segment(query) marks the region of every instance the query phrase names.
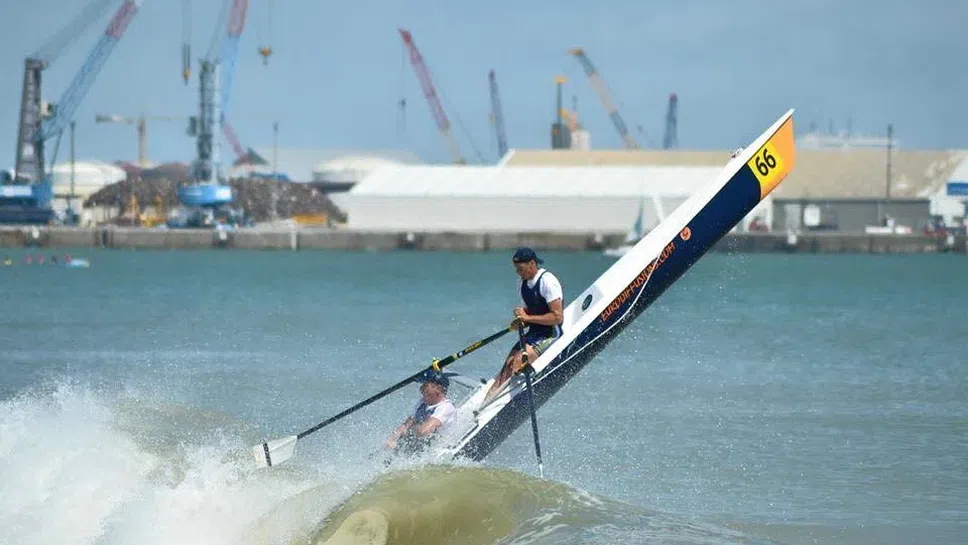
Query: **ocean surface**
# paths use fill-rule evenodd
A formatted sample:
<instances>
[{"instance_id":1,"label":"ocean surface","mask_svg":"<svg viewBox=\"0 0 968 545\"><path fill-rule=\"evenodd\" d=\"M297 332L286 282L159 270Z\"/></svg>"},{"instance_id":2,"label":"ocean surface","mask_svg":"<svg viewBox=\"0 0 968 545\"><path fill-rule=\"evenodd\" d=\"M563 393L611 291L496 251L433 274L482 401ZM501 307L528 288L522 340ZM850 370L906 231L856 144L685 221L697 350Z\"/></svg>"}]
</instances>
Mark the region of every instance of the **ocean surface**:
<instances>
[{"instance_id":1,"label":"ocean surface","mask_svg":"<svg viewBox=\"0 0 968 545\"><path fill-rule=\"evenodd\" d=\"M122 251L73 250L92 262L89 270L23 264L24 250L8 250L17 263L0 271L0 544L297 544L345 542L347 528L364 537L377 519L389 521L391 543L442 544L674 543L679 544L968 544L968 260L962 255L706 255L538 412L545 477L539 479L529 425L524 425L481 464L384 466L375 454L418 397L413 385L299 441L294 458L279 467L256 469L249 449L263 440L297 433L507 324L516 301L516 278L506 253ZM613 262L597 253L547 253L546 264L563 282L566 298L574 297ZM512 340L509 336L455 363L451 368L480 379L495 374Z\"/></svg>"}]
</instances>

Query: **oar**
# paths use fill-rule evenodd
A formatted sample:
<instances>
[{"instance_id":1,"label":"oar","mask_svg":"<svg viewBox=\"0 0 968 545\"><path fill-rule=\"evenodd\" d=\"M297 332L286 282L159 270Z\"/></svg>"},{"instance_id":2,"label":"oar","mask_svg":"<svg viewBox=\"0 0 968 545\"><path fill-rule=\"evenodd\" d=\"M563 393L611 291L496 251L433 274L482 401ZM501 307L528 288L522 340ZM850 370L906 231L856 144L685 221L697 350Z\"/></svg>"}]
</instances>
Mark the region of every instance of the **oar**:
<instances>
[{"instance_id":1,"label":"oar","mask_svg":"<svg viewBox=\"0 0 968 545\"><path fill-rule=\"evenodd\" d=\"M519 322L518 327L521 348L522 348L522 372L525 376L529 403L535 451L539 469L539 476L543 479L543 466L540 445L538 427L534 402L533 387L531 376L534 372L533 368L529 365L525 342L523 324Z\"/></svg>"},{"instance_id":2,"label":"oar","mask_svg":"<svg viewBox=\"0 0 968 545\"><path fill-rule=\"evenodd\" d=\"M441 360L434 360L430 367L419 372L337 414L298 434L272 440L265 441L260 444L253 446L252 450L257 462L257 467L269 467L283 462L293 456L297 441L325 427L419 379L430 369L438 370L499 338L514 328L508 327L476 342Z\"/></svg>"}]
</instances>

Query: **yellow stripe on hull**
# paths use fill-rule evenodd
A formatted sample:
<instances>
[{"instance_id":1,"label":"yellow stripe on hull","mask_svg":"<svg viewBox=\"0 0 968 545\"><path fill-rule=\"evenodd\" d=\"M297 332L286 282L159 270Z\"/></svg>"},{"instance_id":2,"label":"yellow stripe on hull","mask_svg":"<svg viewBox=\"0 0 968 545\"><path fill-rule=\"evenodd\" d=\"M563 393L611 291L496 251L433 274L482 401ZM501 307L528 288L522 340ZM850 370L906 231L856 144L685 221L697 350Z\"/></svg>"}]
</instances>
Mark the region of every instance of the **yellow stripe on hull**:
<instances>
[{"instance_id":1,"label":"yellow stripe on hull","mask_svg":"<svg viewBox=\"0 0 968 545\"><path fill-rule=\"evenodd\" d=\"M761 190L760 195L760 200L766 197L784 179L794 166L796 161L796 153L793 129L793 119L791 115L774 134L754 155L747 164L759 182Z\"/></svg>"}]
</instances>

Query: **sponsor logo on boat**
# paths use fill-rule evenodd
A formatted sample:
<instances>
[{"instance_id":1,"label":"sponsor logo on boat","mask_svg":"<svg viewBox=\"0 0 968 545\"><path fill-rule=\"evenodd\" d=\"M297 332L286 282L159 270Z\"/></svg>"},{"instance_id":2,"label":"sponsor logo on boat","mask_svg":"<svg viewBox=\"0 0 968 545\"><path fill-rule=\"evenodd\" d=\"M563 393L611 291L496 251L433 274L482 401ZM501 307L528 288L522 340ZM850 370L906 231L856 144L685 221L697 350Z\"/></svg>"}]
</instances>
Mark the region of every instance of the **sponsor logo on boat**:
<instances>
[{"instance_id":1,"label":"sponsor logo on boat","mask_svg":"<svg viewBox=\"0 0 968 545\"><path fill-rule=\"evenodd\" d=\"M660 266L671 256L675 249L675 241L668 244L663 250L658 257L648 264L645 268L612 302L601 314L600 318L603 322L608 320L614 312L620 308L635 294L642 289L655 270Z\"/></svg>"}]
</instances>

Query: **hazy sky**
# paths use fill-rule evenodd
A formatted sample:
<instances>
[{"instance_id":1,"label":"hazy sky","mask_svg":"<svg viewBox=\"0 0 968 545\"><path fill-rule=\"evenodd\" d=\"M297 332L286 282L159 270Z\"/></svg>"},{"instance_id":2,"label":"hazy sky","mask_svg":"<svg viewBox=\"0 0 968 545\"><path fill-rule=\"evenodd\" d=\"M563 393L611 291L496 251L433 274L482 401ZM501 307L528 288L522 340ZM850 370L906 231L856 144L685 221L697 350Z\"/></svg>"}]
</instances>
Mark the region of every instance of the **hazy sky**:
<instances>
[{"instance_id":1,"label":"hazy sky","mask_svg":"<svg viewBox=\"0 0 968 545\"><path fill-rule=\"evenodd\" d=\"M797 107L798 132L814 122L844 128L851 118L854 132L883 134L890 121L903 148L968 147L968 31L968 3L963 0L795 0L665 1L491 0L484 2L369 0L251 0L233 92L230 117L244 146L271 147L273 119L280 121L280 146L291 148L368 149L407 148L433 163L449 161L396 30L400 26L410 29L431 70L467 159L476 160L475 146L487 161L495 160L496 144L488 119L487 71L496 69L511 147L547 148L554 109L554 76L566 75L566 103L576 94L580 119L592 133L593 148L619 148L622 143L577 61L566 53L570 47L583 46L619 102L621 114L645 147L661 145L668 93L679 94L679 143L684 148L732 148L745 144L790 107ZM137 156L134 127L94 124L95 113L190 115L197 114L197 69L188 87L181 80L182 0L146 0L76 114L78 159L132 160ZM13 166L24 57L42 46L56 30L74 18L88 0L0 0L4 30L0 35L0 71L8 77L0 88L0 167ZM45 98L57 101L108 22L107 13L44 73ZM149 122L149 156L153 161L188 160L194 155L194 143L185 134L185 122ZM221 0L193 0L193 55L203 55L215 31ZM268 39L276 52L264 67L256 48ZM407 97L406 130L401 134L397 101ZM68 158L66 138L57 159Z\"/></svg>"}]
</instances>

